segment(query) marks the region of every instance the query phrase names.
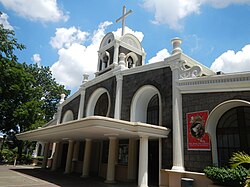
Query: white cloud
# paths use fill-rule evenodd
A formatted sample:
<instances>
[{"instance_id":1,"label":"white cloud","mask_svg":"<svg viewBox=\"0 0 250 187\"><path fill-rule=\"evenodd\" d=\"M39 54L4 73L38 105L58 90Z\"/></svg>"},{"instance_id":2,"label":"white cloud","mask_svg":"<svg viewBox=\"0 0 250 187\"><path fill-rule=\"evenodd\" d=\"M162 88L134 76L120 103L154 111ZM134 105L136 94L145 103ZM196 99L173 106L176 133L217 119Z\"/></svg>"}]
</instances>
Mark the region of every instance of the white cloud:
<instances>
[{"instance_id":1,"label":"white cloud","mask_svg":"<svg viewBox=\"0 0 250 187\"><path fill-rule=\"evenodd\" d=\"M250 55L249 57L250 51L250 44L245 46L240 51L236 52L232 50L229 50L221 55L212 63L211 68L214 72L221 71L228 73L231 72L250 71Z\"/></svg>"},{"instance_id":2,"label":"white cloud","mask_svg":"<svg viewBox=\"0 0 250 187\"><path fill-rule=\"evenodd\" d=\"M13 28L8 21L8 15L5 13L1 13L0 16L0 24L2 24L5 29L13 30Z\"/></svg>"},{"instance_id":3,"label":"white cloud","mask_svg":"<svg viewBox=\"0 0 250 187\"><path fill-rule=\"evenodd\" d=\"M66 28L60 28L56 29L55 36L51 38L50 43L52 47L58 50L59 60L51 66L51 70L53 75L59 83L65 85L69 89L73 89L78 88L81 84L83 77L83 73L87 73L90 75L90 79L94 77L94 73L96 72L97 68L98 59L98 55L97 51L99 50L100 44L102 40L105 35L105 31L108 26L113 23L107 21L100 24L97 30L93 31L93 33L89 33L81 30L74 27ZM144 36L142 32L134 31L129 28L126 28L126 33L130 33L136 35L141 42ZM114 34L120 35L122 29L117 29Z\"/></svg>"},{"instance_id":4,"label":"white cloud","mask_svg":"<svg viewBox=\"0 0 250 187\"><path fill-rule=\"evenodd\" d=\"M250 0L204 0L205 3L210 4L214 7L217 8L224 8L232 4L236 4L243 5L243 4L250 5Z\"/></svg>"},{"instance_id":5,"label":"white cloud","mask_svg":"<svg viewBox=\"0 0 250 187\"><path fill-rule=\"evenodd\" d=\"M159 24L165 24L169 25L170 28L175 29L179 29L181 28L181 24L179 22L180 20L189 15L193 13L199 13L199 10L200 4L199 0L194 0L190 1L184 0L174 0L176 1L170 0L144 0L144 7L150 11L154 12L154 21L152 22Z\"/></svg>"},{"instance_id":6,"label":"white cloud","mask_svg":"<svg viewBox=\"0 0 250 187\"><path fill-rule=\"evenodd\" d=\"M31 59L31 60L39 66L41 66L41 59L40 54L34 54Z\"/></svg>"},{"instance_id":7,"label":"white cloud","mask_svg":"<svg viewBox=\"0 0 250 187\"><path fill-rule=\"evenodd\" d=\"M158 52L157 52L156 56L155 56L148 60L148 63L153 63L157 62L162 61L166 58L170 56L170 54L167 49L163 49L161 50Z\"/></svg>"},{"instance_id":8,"label":"white cloud","mask_svg":"<svg viewBox=\"0 0 250 187\"><path fill-rule=\"evenodd\" d=\"M66 21L67 21L69 17L67 13L65 13L58 7L57 0L7 0L0 0L0 1L3 5L5 8L10 9L17 13L19 15L23 17L27 18L31 20L46 22L57 22L61 20Z\"/></svg>"},{"instance_id":9,"label":"white cloud","mask_svg":"<svg viewBox=\"0 0 250 187\"><path fill-rule=\"evenodd\" d=\"M140 42L142 42L143 38L144 38L144 34L142 32L138 31L134 31L128 27L126 25L125 28L125 34L129 33L132 34L137 37ZM122 28L118 28L116 32L115 30L113 33L118 36L121 36Z\"/></svg>"},{"instance_id":10,"label":"white cloud","mask_svg":"<svg viewBox=\"0 0 250 187\"><path fill-rule=\"evenodd\" d=\"M80 31L82 30L77 29L74 27L70 27L69 29L65 28L57 28L56 30L55 37L52 37L50 41L51 46L54 48L58 49L62 48L66 48L70 47L73 43L79 43L79 44L84 42L89 34L90 33L84 32Z\"/></svg>"},{"instance_id":11,"label":"white cloud","mask_svg":"<svg viewBox=\"0 0 250 187\"><path fill-rule=\"evenodd\" d=\"M107 21L100 24L97 30L92 33L87 35L90 37L91 43L88 45L84 45L84 43L87 39L86 36L87 36L86 32L80 31L79 29L75 29L69 28L60 29L60 34L58 34L58 28L55 37L51 38L50 44L55 48L59 49L58 52L59 58L57 62L52 65L51 70L53 75L60 84L64 84L67 88L72 89L80 86L82 81L82 77L83 73L93 74L97 70L98 55L97 51L98 51L100 43L105 34L105 30L107 26L113 23ZM67 37L60 37L65 36Z\"/></svg>"},{"instance_id":12,"label":"white cloud","mask_svg":"<svg viewBox=\"0 0 250 187\"><path fill-rule=\"evenodd\" d=\"M212 6L215 8L224 8L232 4L245 4L249 5L250 4L250 0L173 0L143 0L143 6L148 10L154 13L154 18L153 23L160 24L165 24L169 26L170 28L175 29L177 30L182 28L180 21L184 18L192 14L199 14L200 12L200 7L203 5L207 4Z\"/></svg>"}]
</instances>

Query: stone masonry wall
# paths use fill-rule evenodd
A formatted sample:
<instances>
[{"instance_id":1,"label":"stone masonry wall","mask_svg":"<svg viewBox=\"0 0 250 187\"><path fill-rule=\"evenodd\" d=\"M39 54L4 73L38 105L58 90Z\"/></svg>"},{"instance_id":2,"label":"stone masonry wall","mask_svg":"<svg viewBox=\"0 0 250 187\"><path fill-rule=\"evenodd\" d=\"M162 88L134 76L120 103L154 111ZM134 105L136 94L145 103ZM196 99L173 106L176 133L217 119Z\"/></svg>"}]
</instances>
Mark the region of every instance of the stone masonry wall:
<instances>
[{"instance_id":1,"label":"stone masonry wall","mask_svg":"<svg viewBox=\"0 0 250 187\"><path fill-rule=\"evenodd\" d=\"M130 121L130 108L132 101L133 97L138 89L145 85L151 85L156 87L159 91L161 96L162 102L162 125L171 129L172 129L172 73L170 68L162 68L158 69L129 75L123 77L123 87L122 102L121 119L123 120ZM172 132L170 132L169 138L163 139L162 144L162 168L170 169L172 166Z\"/></svg>"},{"instance_id":2,"label":"stone masonry wall","mask_svg":"<svg viewBox=\"0 0 250 187\"><path fill-rule=\"evenodd\" d=\"M78 117L78 113L80 100L80 95L78 96L64 106L63 106L62 110L61 121L62 122L63 117L66 112L66 111L71 110L73 113L74 119L75 121Z\"/></svg>"},{"instance_id":3,"label":"stone masonry wall","mask_svg":"<svg viewBox=\"0 0 250 187\"><path fill-rule=\"evenodd\" d=\"M204 168L209 165L212 165L212 152L210 151L188 151L187 148L187 129L186 114L190 112L202 111L207 110L210 112L219 104L228 100L239 99L243 100L250 101L250 92L244 91L246 92L231 92L209 93L205 93L187 94L183 94L182 96L183 110L183 129L184 139L183 137L184 143L184 152L185 156L184 159L185 169L189 171L195 171L199 172L203 171Z\"/></svg>"},{"instance_id":4,"label":"stone masonry wall","mask_svg":"<svg viewBox=\"0 0 250 187\"><path fill-rule=\"evenodd\" d=\"M109 92L111 103L109 117L113 118L114 116L115 101L116 93L116 78L114 77L112 77L108 79L94 85L86 89L85 99L84 106L84 113L83 117L86 117L86 110L88 102L89 99L93 92L97 89L102 87L103 88L107 89L108 93Z\"/></svg>"}]
</instances>

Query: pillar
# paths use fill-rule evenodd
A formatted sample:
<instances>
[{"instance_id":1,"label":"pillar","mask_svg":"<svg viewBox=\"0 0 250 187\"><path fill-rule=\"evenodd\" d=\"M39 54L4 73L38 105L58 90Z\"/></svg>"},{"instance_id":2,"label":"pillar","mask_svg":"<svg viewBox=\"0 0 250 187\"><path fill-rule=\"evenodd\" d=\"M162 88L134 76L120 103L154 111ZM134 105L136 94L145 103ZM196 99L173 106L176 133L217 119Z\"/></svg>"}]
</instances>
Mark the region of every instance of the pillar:
<instances>
[{"instance_id":1,"label":"pillar","mask_svg":"<svg viewBox=\"0 0 250 187\"><path fill-rule=\"evenodd\" d=\"M80 142L78 141L76 141L74 145L73 158L72 160L74 161L78 161L79 149Z\"/></svg>"},{"instance_id":2,"label":"pillar","mask_svg":"<svg viewBox=\"0 0 250 187\"><path fill-rule=\"evenodd\" d=\"M57 169L58 158L59 154L59 150L60 142L55 142L55 148L53 156L52 168L50 169L53 171Z\"/></svg>"},{"instance_id":3,"label":"pillar","mask_svg":"<svg viewBox=\"0 0 250 187\"><path fill-rule=\"evenodd\" d=\"M116 43L114 45L114 50L113 63L114 65L118 65L118 61L119 47L119 43L118 45L117 41L115 41Z\"/></svg>"},{"instance_id":4,"label":"pillar","mask_svg":"<svg viewBox=\"0 0 250 187\"><path fill-rule=\"evenodd\" d=\"M91 160L91 152L92 140L90 139L86 139L85 144L85 148L83 161L82 176L80 177L89 177L90 164Z\"/></svg>"},{"instance_id":5,"label":"pillar","mask_svg":"<svg viewBox=\"0 0 250 187\"><path fill-rule=\"evenodd\" d=\"M36 144L36 148L34 152L34 154L33 152L35 159L38 155L39 157L38 152L40 143L38 141Z\"/></svg>"},{"instance_id":6,"label":"pillar","mask_svg":"<svg viewBox=\"0 0 250 187\"><path fill-rule=\"evenodd\" d=\"M172 170L184 171L184 153L183 136L183 132L182 103L182 97L180 91L177 86L177 82L179 79L179 62L175 62L175 64L171 66L173 79L172 77L172 86L173 110L173 165Z\"/></svg>"},{"instance_id":7,"label":"pillar","mask_svg":"<svg viewBox=\"0 0 250 187\"><path fill-rule=\"evenodd\" d=\"M71 172L72 159L73 153L74 142L73 140L69 140L69 144L68 148L67 157L65 171L64 173L67 174Z\"/></svg>"},{"instance_id":8,"label":"pillar","mask_svg":"<svg viewBox=\"0 0 250 187\"><path fill-rule=\"evenodd\" d=\"M148 137L146 136L143 136L141 137L140 138L139 158L139 165L138 182L138 187L148 187Z\"/></svg>"},{"instance_id":9,"label":"pillar","mask_svg":"<svg viewBox=\"0 0 250 187\"><path fill-rule=\"evenodd\" d=\"M129 141L128 159L128 180L131 181L135 181L137 176L137 168L136 170L137 164L137 147L138 145L136 139L134 139L130 138Z\"/></svg>"},{"instance_id":10,"label":"pillar","mask_svg":"<svg viewBox=\"0 0 250 187\"><path fill-rule=\"evenodd\" d=\"M61 118L62 106L59 105L57 111L57 125L61 123Z\"/></svg>"},{"instance_id":11,"label":"pillar","mask_svg":"<svg viewBox=\"0 0 250 187\"><path fill-rule=\"evenodd\" d=\"M116 75L116 83L117 81L116 88L116 92L115 107L115 111L114 118L116 119L120 119L121 112L122 96L122 92L123 76L121 74L117 74L119 75Z\"/></svg>"},{"instance_id":12,"label":"pillar","mask_svg":"<svg viewBox=\"0 0 250 187\"><path fill-rule=\"evenodd\" d=\"M55 141L52 145L52 149L50 157L52 159L55 152L56 145Z\"/></svg>"},{"instance_id":13,"label":"pillar","mask_svg":"<svg viewBox=\"0 0 250 187\"><path fill-rule=\"evenodd\" d=\"M146 53L144 51L142 54L142 65L146 64L145 63Z\"/></svg>"},{"instance_id":14,"label":"pillar","mask_svg":"<svg viewBox=\"0 0 250 187\"><path fill-rule=\"evenodd\" d=\"M50 143L46 142L45 145L44 152L44 156L42 164L42 168L46 168L47 164L48 157L49 147Z\"/></svg>"},{"instance_id":15,"label":"pillar","mask_svg":"<svg viewBox=\"0 0 250 187\"><path fill-rule=\"evenodd\" d=\"M85 87L81 92L80 104L78 112L78 120L82 118L83 116L84 107L85 93L86 92L85 89Z\"/></svg>"},{"instance_id":16,"label":"pillar","mask_svg":"<svg viewBox=\"0 0 250 187\"><path fill-rule=\"evenodd\" d=\"M115 137L109 137L110 141L109 139L109 150L108 159L107 172L106 181L104 182L109 183L115 183L115 171L116 155L116 148L117 148L116 144L117 138Z\"/></svg>"},{"instance_id":17,"label":"pillar","mask_svg":"<svg viewBox=\"0 0 250 187\"><path fill-rule=\"evenodd\" d=\"M79 152L79 148L80 142L78 141L76 141L74 145L73 154L72 163L71 172L73 172L76 166L78 160Z\"/></svg>"}]
</instances>

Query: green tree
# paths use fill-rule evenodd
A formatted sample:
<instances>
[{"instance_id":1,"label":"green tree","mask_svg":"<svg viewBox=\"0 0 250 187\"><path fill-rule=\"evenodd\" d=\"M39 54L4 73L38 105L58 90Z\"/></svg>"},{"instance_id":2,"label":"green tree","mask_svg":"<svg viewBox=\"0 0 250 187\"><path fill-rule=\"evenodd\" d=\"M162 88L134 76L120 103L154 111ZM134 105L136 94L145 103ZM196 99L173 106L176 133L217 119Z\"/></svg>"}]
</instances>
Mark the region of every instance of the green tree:
<instances>
[{"instance_id":1,"label":"green tree","mask_svg":"<svg viewBox=\"0 0 250 187\"><path fill-rule=\"evenodd\" d=\"M0 26L0 62L3 63L7 61L8 63L13 62L17 62L18 58L17 57L14 53L14 52L16 49L21 50L25 49L25 46L22 44L20 44L18 43L16 37L15 39L15 34L13 30L5 29L1 23Z\"/></svg>"},{"instance_id":2,"label":"green tree","mask_svg":"<svg viewBox=\"0 0 250 187\"><path fill-rule=\"evenodd\" d=\"M44 121L48 121L52 119L54 114L56 111L56 105L59 103L60 99L60 95L63 93L67 95L71 94L70 93L70 90L66 90L64 86L63 85L59 85L53 77L49 67L40 66L42 67L40 67L36 64L32 64L28 66L26 66L26 71L33 75L35 79L35 87L37 87L41 88L41 92L40 96L39 96L43 103L42 104L41 109L43 110L44 114Z\"/></svg>"},{"instance_id":3,"label":"green tree","mask_svg":"<svg viewBox=\"0 0 250 187\"><path fill-rule=\"evenodd\" d=\"M10 136L14 134L33 129L43 125L47 122L52 119L53 115L56 111L56 104L59 102L61 93L70 94L70 91L65 89L64 86L58 84L53 77L49 67L40 67L37 65L28 65L25 63L18 63L18 59L14 52L17 50L24 50L24 45L18 43L15 37L14 31L6 29L0 23L0 97L0 131ZM14 135L13 141L16 142L19 149L19 157L21 154L22 142L16 140Z\"/></svg>"}]
</instances>

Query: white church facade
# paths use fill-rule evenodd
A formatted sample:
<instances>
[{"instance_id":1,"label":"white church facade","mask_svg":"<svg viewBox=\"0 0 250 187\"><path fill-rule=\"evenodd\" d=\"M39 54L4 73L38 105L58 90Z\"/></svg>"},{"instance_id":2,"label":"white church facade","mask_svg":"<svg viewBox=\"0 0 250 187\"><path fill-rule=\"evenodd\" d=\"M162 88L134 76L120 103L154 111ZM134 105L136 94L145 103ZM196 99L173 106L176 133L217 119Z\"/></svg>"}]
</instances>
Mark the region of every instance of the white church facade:
<instances>
[{"instance_id":1,"label":"white church facade","mask_svg":"<svg viewBox=\"0 0 250 187\"><path fill-rule=\"evenodd\" d=\"M63 97L61 101L54 119L41 128L17 135L18 139L42 142L44 146L42 150L44 157L42 167L54 170L61 168L66 173L76 172L81 173L82 177L102 177L106 183L112 183L116 181L135 182L141 187L152 185L163 186L180 186L179 178L189 173L200 173L208 165L224 166L233 152L240 150L250 153L250 72L228 74L216 73L184 54L181 48L181 41L178 37L172 40L173 47L172 54L162 61L150 64L145 63L145 53L138 39L133 34L125 34L120 37L108 32L104 37L100 45L97 71L94 79L88 81L88 75L84 75L84 79L78 91L64 101ZM170 175L175 178L169 179Z\"/></svg>"}]
</instances>

